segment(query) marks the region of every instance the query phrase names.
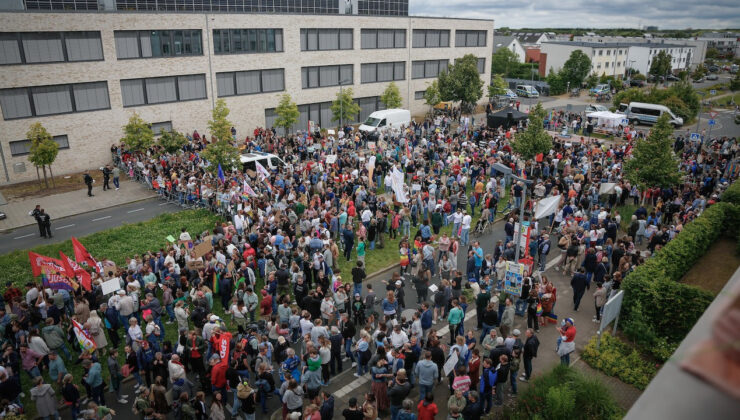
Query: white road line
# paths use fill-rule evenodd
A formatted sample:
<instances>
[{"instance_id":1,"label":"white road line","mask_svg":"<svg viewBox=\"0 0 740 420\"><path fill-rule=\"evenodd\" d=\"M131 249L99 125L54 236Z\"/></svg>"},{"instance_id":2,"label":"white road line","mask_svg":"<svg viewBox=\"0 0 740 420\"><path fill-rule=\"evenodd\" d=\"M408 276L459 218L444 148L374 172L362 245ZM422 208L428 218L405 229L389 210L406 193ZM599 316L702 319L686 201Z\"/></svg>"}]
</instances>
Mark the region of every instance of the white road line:
<instances>
[{"instance_id":1,"label":"white road line","mask_svg":"<svg viewBox=\"0 0 740 420\"><path fill-rule=\"evenodd\" d=\"M168 202L164 202L159 204L158 205L158 206L162 206L167 205L172 203Z\"/></svg>"},{"instance_id":2,"label":"white road line","mask_svg":"<svg viewBox=\"0 0 740 420\"><path fill-rule=\"evenodd\" d=\"M146 208L138 208L140 209L136 209L128 211L127 213L132 213L144 210Z\"/></svg>"},{"instance_id":3,"label":"white road line","mask_svg":"<svg viewBox=\"0 0 740 420\"><path fill-rule=\"evenodd\" d=\"M75 226L75 224L69 224L71 225L60 226L62 227L58 227L54 230L60 230L70 227Z\"/></svg>"},{"instance_id":4,"label":"white road line","mask_svg":"<svg viewBox=\"0 0 740 420\"><path fill-rule=\"evenodd\" d=\"M13 238L14 239L20 239L33 236L36 234L33 233L31 234L25 235Z\"/></svg>"},{"instance_id":5,"label":"white road line","mask_svg":"<svg viewBox=\"0 0 740 420\"><path fill-rule=\"evenodd\" d=\"M109 215L110 216L106 216L98 218L92 219L93 222L107 219L113 217Z\"/></svg>"}]
</instances>

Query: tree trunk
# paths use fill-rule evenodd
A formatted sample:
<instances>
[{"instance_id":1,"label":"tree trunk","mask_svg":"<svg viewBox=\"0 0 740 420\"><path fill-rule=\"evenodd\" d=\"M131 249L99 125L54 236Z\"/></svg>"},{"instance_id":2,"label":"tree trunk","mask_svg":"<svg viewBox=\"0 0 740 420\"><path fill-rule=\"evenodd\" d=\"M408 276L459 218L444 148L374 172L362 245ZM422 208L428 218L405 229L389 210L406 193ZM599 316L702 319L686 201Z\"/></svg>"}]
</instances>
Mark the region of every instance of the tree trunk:
<instances>
[{"instance_id":1,"label":"tree trunk","mask_svg":"<svg viewBox=\"0 0 740 420\"><path fill-rule=\"evenodd\" d=\"M37 173L37 179L39 183L40 190L42 189L40 177L39 167L35 165Z\"/></svg>"},{"instance_id":2,"label":"tree trunk","mask_svg":"<svg viewBox=\"0 0 740 420\"><path fill-rule=\"evenodd\" d=\"M44 176L44 180L45 186L48 190L49 187L46 170L46 166L44 165L43 164L42 168Z\"/></svg>"},{"instance_id":3,"label":"tree trunk","mask_svg":"<svg viewBox=\"0 0 740 420\"><path fill-rule=\"evenodd\" d=\"M51 179L52 181L52 185L55 189L55 182L53 174L51 167L51 165L48 165L49 170Z\"/></svg>"}]
</instances>

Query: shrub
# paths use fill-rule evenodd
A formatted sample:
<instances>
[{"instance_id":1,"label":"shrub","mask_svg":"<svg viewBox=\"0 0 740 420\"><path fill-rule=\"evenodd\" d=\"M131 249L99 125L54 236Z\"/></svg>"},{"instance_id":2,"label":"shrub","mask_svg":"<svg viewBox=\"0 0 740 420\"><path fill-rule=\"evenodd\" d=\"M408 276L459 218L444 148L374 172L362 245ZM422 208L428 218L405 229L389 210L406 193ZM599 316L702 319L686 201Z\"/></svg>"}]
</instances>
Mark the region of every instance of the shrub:
<instances>
[{"instance_id":1,"label":"shrub","mask_svg":"<svg viewBox=\"0 0 740 420\"><path fill-rule=\"evenodd\" d=\"M633 385L640 390L644 390L657 372L657 368L649 362L643 359L638 351L607 332L602 334L600 347L597 351L598 336L592 337L581 356L583 360L595 369L599 370L608 375L616 377L626 383Z\"/></svg>"},{"instance_id":2,"label":"shrub","mask_svg":"<svg viewBox=\"0 0 740 420\"><path fill-rule=\"evenodd\" d=\"M572 420L609 419L620 419L623 413L621 409L614 400L609 391L600 381L586 377L580 373L567 366L558 365L552 370L530 381L526 390L520 393L516 406L510 411L505 412L504 417L518 420L531 419L555 420L566 419Z\"/></svg>"},{"instance_id":3,"label":"shrub","mask_svg":"<svg viewBox=\"0 0 740 420\"><path fill-rule=\"evenodd\" d=\"M728 202L737 206L740 205L740 183L736 182L728 187L722 195L721 198L722 202Z\"/></svg>"}]
</instances>

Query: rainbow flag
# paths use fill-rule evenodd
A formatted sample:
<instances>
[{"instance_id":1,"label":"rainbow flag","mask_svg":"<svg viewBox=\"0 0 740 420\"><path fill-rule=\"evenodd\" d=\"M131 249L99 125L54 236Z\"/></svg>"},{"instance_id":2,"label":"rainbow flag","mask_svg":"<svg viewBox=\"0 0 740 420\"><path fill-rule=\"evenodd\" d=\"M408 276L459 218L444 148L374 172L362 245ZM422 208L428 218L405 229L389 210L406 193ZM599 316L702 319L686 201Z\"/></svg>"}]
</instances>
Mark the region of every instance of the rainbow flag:
<instances>
[{"instance_id":1,"label":"rainbow flag","mask_svg":"<svg viewBox=\"0 0 740 420\"><path fill-rule=\"evenodd\" d=\"M92 353L95 351L96 347L95 343L92 337L88 331L84 330L83 326L73 319L72 322L75 335L82 351Z\"/></svg>"},{"instance_id":2,"label":"rainbow flag","mask_svg":"<svg viewBox=\"0 0 740 420\"><path fill-rule=\"evenodd\" d=\"M219 277L217 273L215 272L214 271L213 277L212 288L212 292L215 294L217 294L219 290Z\"/></svg>"},{"instance_id":3,"label":"rainbow flag","mask_svg":"<svg viewBox=\"0 0 740 420\"><path fill-rule=\"evenodd\" d=\"M538 304L536 308L536 315L538 316L542 316L543 312L543 308L542 308L541 304Z\"/></svg>"},{"instance_id":4,"label":"rainbow flag","mask_svg":"<svg viewBox=\"0 0 740 420\"><path fill-rule=\"evenodd\" d=\"M558 317L557 316L557 315L553 313L549 313L547 316L548 319L554 321L552 322L557 322Z\"/></svg>"}]
</instances>

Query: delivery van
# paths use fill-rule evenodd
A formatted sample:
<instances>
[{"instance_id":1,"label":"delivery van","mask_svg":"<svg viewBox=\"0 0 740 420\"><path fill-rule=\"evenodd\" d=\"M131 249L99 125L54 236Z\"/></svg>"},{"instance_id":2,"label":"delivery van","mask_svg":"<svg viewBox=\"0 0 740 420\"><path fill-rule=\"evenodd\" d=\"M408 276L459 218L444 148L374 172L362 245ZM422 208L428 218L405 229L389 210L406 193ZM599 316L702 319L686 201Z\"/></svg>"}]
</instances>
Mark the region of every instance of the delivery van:
<instances>
[{"instance_id":1,"label":"delivery van","mask_svg":"<svg viewBox=\"0 0 740 420\"><path fill-rule=\"evenodd\" d=\"M516 88L516 95L517 95L521 97L533 98L537 98L539 97L539 93L533 86L529 85L517 85Z\"/></svg>"},{"instance_id":2,"label":"delivery van","mask_svg":"<svg viewBox=\"0 0 740 420\"><path fill-rule=\"evenodd\" d=\"M409 110L399 109L388 109L373 112L358 128L361 131L368 133L378 132L388 128L399 129L403 126L407 127L411 124L410 112Z\"/></svg>"},{"instance_id":3,"label":"delivery van","mask_svg":"<svg viewBox=\"0 0 740 420\"><path fill-rule=\"evenodd\" d=\"M274 154L255 151L240 155L240 162L242 166L242 171L245 172L248 170L256 171L256 162L259 162L263 167L269 171L277 170L286 165L285 162Z\"/></svg>"},{"instance_id":4,"label":"delivery van","mask_svg":"<svg viewBox=\"0 0 740 420\"><path fill-rule=\"evenodd\" d=\"M618 108L620 112L624 113L631 124L654 124L660 116L667 113L669 115L670 119L669 123L675 127L683 126L683 119L675 115L670 109L663 105L634 102L628 104L621 104Z\"/></svg>"}]
</instances>

